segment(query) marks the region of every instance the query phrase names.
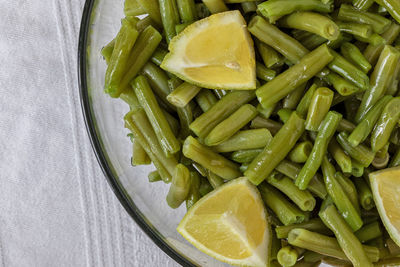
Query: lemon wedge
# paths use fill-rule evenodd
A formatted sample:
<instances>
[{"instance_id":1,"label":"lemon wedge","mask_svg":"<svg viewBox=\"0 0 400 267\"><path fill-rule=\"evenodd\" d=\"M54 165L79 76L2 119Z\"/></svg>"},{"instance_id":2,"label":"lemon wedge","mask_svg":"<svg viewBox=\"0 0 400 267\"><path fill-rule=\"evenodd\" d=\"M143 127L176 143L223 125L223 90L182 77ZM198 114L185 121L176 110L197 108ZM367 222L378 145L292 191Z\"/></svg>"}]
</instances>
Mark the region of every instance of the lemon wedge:
<instances>
[{"instance_id":1,"label":"lemon wedge","mask_svg":"<svg viewBox=\"0 0 400 267\"><path fill-rule=\"evenodd\" d=\"M270 248L270 241L271 237L270 228L267 222L267 213L257 188L245 177L239 178L227 183L205 196L194 205L188 212L178 226L177 231L194 246L205 253L219 260L233 265L242 266L268 266L268 256Z\"/></svg>"},{"instance_id":2,"label":"lemon wedge","mask_svg":"<svg viewBox=\"0 0 400 267\"><path fill-rule=\"evenodd\" d=\"M376 205L381 218L389 234L395 243L400 246L400 210L399 206L400 200L400 167L386 169L372 173L369 176L371 184L371 187Z\"/></svg>"},{"instance_id":3,"label":"lemon wedge","mask_svg":"<svg viewBox=\"0 0 400 267\"><path fill-rule=\"evenodd\" d=\"M190 25L183 31L172 39L169 45L169 52L162 62L161 67L188 82L204 88L215 89L234 89L247 90L256 89L255 55L253 42L246 26L246 22L240 12L238 10L219 13L198 21Z\"/></svg>"}]
</instances>

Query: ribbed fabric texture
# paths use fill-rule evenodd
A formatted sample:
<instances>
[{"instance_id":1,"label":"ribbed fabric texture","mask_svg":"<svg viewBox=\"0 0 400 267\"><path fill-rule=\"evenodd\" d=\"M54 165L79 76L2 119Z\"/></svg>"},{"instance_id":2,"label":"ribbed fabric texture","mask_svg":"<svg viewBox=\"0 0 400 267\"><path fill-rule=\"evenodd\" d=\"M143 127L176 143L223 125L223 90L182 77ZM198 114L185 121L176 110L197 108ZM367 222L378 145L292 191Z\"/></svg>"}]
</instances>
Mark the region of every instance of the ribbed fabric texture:
<instances>
[{"instance_id":1,"label":"ribbed fabric texture","mask_svg":"<svg viewBox=\"0 0 400 267\"><path fill-rule=\"evenodd\" d=\"M0 173L0 266L177 266L177 264L154 245L126 213L109 187L97 163L86 132L80 106L77 73L77 53L79 29L84 0L43 0L39 1L15 0L0 3Z\"/></svg>"}]
</instances>

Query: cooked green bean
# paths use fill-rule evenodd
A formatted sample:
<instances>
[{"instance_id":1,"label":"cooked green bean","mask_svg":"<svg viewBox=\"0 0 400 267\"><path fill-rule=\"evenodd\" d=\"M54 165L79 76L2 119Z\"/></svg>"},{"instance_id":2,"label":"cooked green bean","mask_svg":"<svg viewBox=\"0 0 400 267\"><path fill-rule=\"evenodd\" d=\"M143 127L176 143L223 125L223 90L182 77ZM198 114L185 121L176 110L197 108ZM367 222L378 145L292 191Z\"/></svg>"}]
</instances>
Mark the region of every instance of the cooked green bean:
<instances>
[{"instance_id":1,"label":"cooked green bean","mask_svg":"<svg viewBox=\"0 0 400 267\"><path fill-rule=\"evenodd\" d=\"M204 3L197 3L195 4L196 8L196 12L199 19L202 19L211 15L211 13L207 7Z\"/></svg>"},{"instance_id":2,"label":"cooked green bean","mask_svg":"<svg viewBox=\"0 0 400 267\"><path fill-rule=\"evenodd\" d=\"M399 91L400 77L400 64L397 64L396 67L396 69L393 76L392 75L391 81L387 89L386 93L387 95L396 96Z\"/></svg>"},{"instance_id":3,"label":"cooked green bean","mask_svg":"<svg viewBox=\"0 0 400 267\"><path fill-rule=\"evenodd\" d=\"M365 141L370 134L374 128L385 107L393 97L389 96L383 96L366 114L348 138L348 142L353 146L357 146L361 143Z\"/></svg>"},{"instance_id":4,"label":"cooked green bean","mask_svg":"<svg viewBox=\"0 0 400 267\"><path fill-rule=\"evenodd\" d=\"M296 112L302 117L306 118L307 113L314 94L318 87L318 85L314 83L307 91L302 98L299 103L296 109Z\"/></svg>"},{"instance_id":5,"label":"cooked green bean","mask_svg":"<svg viewBox=\"0 0 400 267\"><path fill-rule=\"evenodd\" d=\"M384 45L375 46L371 45L368 45L364 51L363 53L365 57L369 62L371 65L375 65L381 53L384 48ZM386 45L391 45L399 35L400 33L400 25L396 24L397 23L392 23L389 27L381 36L385 39L386 43Z\"/></svg>"},{"instance_id":6,"label":"cooked green bean","mask_svg":"<svg viewBox=\"0 0 400 267\"><path fill-rule=\"evenodd\" d=\"M361 267L374 266L368 256L372 257L371 252L366 252L361 243L353 233L351 229L340 215L334 205L330 205L319 212L319 216L325 224L329 228L333 231L341 248L346 255L355 267Z\"/></svg>"},{"instance_id":7,"label":"cooked green bean","mask_svg":"<svg viewBox=\"0 0 400 267\"><path fill-rule=\"evenodd\" d=\"M326 45L322 45L305 56L295 65L277 76L271 81L262 86L256 90L257 97L260 103L265 107L279 101L291 92L297 87L306 82L325 67L333 58L333 57Z\"/></svg>"},{"instance_id":8,"label":"cooked green bean","mask_svg":"<svg viewBox=\"0 0 400 267\"><path fill-rule=\"evenodd\" d=\"M353 6L358 9L362 11L366 11L367 10L374 4L374 0L353 0Z\"/></svg>"},{"instance_id":9,"label":"cooked green bean","mask_svg":"<svg viewBox=\"0 0 400 267\"><path fill-rule=\"evenodd\" d=\"M131 111L124 117L125 123L125 127L131 130L133 134L135 139L140 143L155 166L156 167L164 182L170 182L175 168L178 163L174 157L167 158L164 153L158 141L155 133L149 121L143 108L138 108Z\"/></svg>"},{"instance_id":10,"label":"cooked green bean","mask_svg":"<svg viewBox=\"0 0 400 267\"><path fill-rule=\"evenodd\" d=\"M165 57L168 52L169 51L167 51L160 47L158 47L154 52L151 58L151 62L152 62L158 66L160 66Z\"/></svg>"},{"instance_id":11,"label":"cooked green bean","mask_svg":"<svg viewBox=\"0 0 400 267\"><path fill-rule=\"evenodd\" d=\"M340 7L338 14L338 19L345 21L360 23L371 25L372 29L378 34L383 33L390 26L391 22L390 20L382 16L370 12L362 11L356 9L349 5L343 4Z\"/></svg>"},{"instance_id":12,"label":"cooked green bean","mask_svg":"<svg viewBox=\"0 0 400 267\"><path fill-rule=\"evenodd\" d=\"M329 228L326 227L322 221L318 218L313 218L306 222L301 223L297 224L294 224L286 226L277 226L275 229L276 234L278 238L282 239L284 238L288 238L289 232L294 229L297 228L305 229L310 231L314 231L321 234L325 234L329 235L332 234L332 233Z\"/></svg>"},{"instance_id":13,"label":"cooked green bean","mask_svg":"<svg viewBox=\"0 0 400 267\"><path fill-rule=\"evenodd\" d=\"M358 199L358 195L357 190L352 180L341 173L340 172L336 172L335 175L335 177L348 197L351 202L359 214L360 214L360 207Z\"/></svg>"},{"instance_id":14,"label":"cooked green bean","mask_svg":"<svg viewBox=\"0 0 400 267\"><path fill-rule=\"evenodd\" d=\"M400 246L397 245L391 238L387 238L385 243L388 248L390 255L397 256L399 256L400 254Z\"/></svg>"},{"instance_id":15,"label":"cooked green bean","mask_svg":"<svg viewBox=\"0 0 400 267\"><path fill-rule=\"evenodd\" d=\"M326 16L317 13L311 12L296 12L286 16L279 20L279 25L283 27L297 29L313 33L318 35L328 40L336 40L339 35L339 27L330 19Z\"/></svg>"},{"instance_id":16,"label":"cooked green bean","mask_svg":"<svg viewBox=\"0 0 400 267\"><path fill-rule=\"evenodd\" d=\"M327 42L327 39L315 34L312 34L308 36L301 40L301 44L305 47L310 50L312 50L323 44ZM339 37L341 36L339 33Z\"/></svg>"},{"instance_id":17,"label":"cooked green bean","mask_svg":"<svg viewBox=\"0 0 400 267\"><path fill-rule=\"evenodd\" d=\"M399 23L400 23L400 4L398 1L392 0L376 0L376 4L377 2L378 4L386 9L392 17L394 19Z\"/></svg>"},{"instance_id":18,"label":"cooked green bean","mask_svg":"<svg viewBox=\"0 0 400 267\"><path fill-rule=\"evenodd\" d=\"M331 72L328 75L324 77L328 84L332 85L337 92L342 96L349 96L354 94L361 90L359 88L347 80L336 74ZM333 104L335 103L334 101Z\"/></svg>"},{"instance_id":19,"label":"cooked green bean","mask_svg":"<svg viewBox=\"0 0 400 267\"><path fill-rule=\"evenodd\" d=\"M263 149L259 148L260 149L255 149L239 150L232 153L231 158L234 161L240 163L248 163L252 161L257 155L263 151Z\"/></svg>"},{"instance_id":20,"label":"cooked green bean","mask_svg":"<svg viewBox=\"0 0 400 267\"><path fill-rule=\"evenodd\" d=\"M339 27L341 32L343 32L364 38L367 38L371 36L373 32L373 31L371 26L367 24L363 24L350 22L337 22L337 24Z\"/></svg>"},{"instance_id":21,"label":"cooked green bean","mask_svg":"<svg viewBox=\"0 0 400 267\"><path fill-rule=\"evenodd\" d=\"M193 0L176 0L177 5L180 16L181 19L183 23L191 23L197 20L197 14L196 10L195 1Z\"/></svg>"},{"instance_id":22,"label":"cooked green bean","mask_svg":"<svg viewBox=\"0 0 400 267\"><path fill-rule=\"evenodd\" d=\"M306 217L304 213L294 205L290 202L276 189L266 183L263 183L258 186L261 195L267 207L268 207L273 211L280 221L285 225L289 225L304 222Z\"/></svg>"},{"instance_id":23,"label":"cooked green bean","mask_svg":"<svg viewBox=\"0 0 400 267\"><path fill-rule=\"evenodd\" d=\"M268 129L251 129L247 130L240 131L235 134L231 137L225 141L213 147L214 150L218 152L231 152L241 150L256 149L263 148L271 142L272 136Z\"/></svg>"},{"instance_id":24,"label":"cooked green bean","mask_svg":"<svg viewBox=\"0 0 400 267\"><path fill-rule=\"evenodd\" d=\"M142 32L140 34L132 49L128 61L130 64L127 69L121 81L119 88L114 95L118 95L127 88L129 84L137 75L142 68L148 61L161 41L162 37L160 33L155 29L151 25Z\"/></svg>"},{"instance_id":25,"label":"cooked green bean","mask_svg":"<svg viewBox=\"0 0 400 267\"><path fill-rule=\"evenodd\" d=\"M199 143L196 139L190 136L184 142L182 151L185 156L200 164L211 171L216 174L227 180L233 179L239 177L241 174L237 165L203 145Z\"/></svg>"},{"instance_id":26,"label":"cooked green bean","mask_svg":"<svg viewBox=\"0 0 400 267\"><path fill-rule=\"evenodd\" d=\"M397 147L397 149L389 165L389 167L395 167L400 166L400 147Z\"/></svg>"},{"instance_id":27,"label":"cooked green bean","mask_svg":"<svg viewBox=\"0 0 400 267\"><path fill-rule=\"evenodd\" d=\"M350 199L335 176L335 169L333 165L329 161L325 155L322 164L322 168L325 185L329 194L340 213L344 219L353 231L360 229L363 223L361 218L356 208L350 200Z\"/></svg>"},{"instance_id":28,"label":"cooked green bean","mask_svg":"<svg viewBox=\"0 0 400 267\"><path fill-rule=\"evenodd\" d=\"M301 166L295 163L285 160L284 160L280 162L276 168L277 171L287 176L293 180L295 180L297 176L301 170ZM324 184L320 175L317 173L312 179L309 184L308 189L311 192L322 199L325 199L327 195L327 192Z\"/></svg>"},{"instance_id":29,"label":"cooked green bean","mask_svg":"<svg viewBox=\"0 0 400 267\"><path fill-rule=\"evenodd\" d=\"M177 24L175 27L176 34L178 34L182 32L185 28L191 24L192 23L180 23L182 24Z\"/></svg>"},{"instance_id":30,"label":"cooked green bean","mask_svg":"<svg viewBox=\"0 0 400 267\"><path fill-rule=\"evenodd\" d=\"M169 102L168 103L167 97L170 92L170 89L168 83L168 77L164 70L163 70L156 65L151 62L147 62L143 67L142 72L143 74L147 79L150 85L154 92L158 97L162 104L172 110L176 110L176 107Z\"/></svg>"},{"instance_id":31,"label":"cooked green bean","mask_svg":"<svg viewBox=\"0 0 400 267\"><path fill-rule=\"evenodd\" d=\"M133 86L135 93L144 109L149 119L156 134L158 140L162 147L164 152L168 157L174 154L180 150L180 144L174 135L161 109L158 104L156 99L145 77L143 76L138 76L133 82Z\"/></svg>"},{"instance_id":32,"label":"cooked green bean","mask_svg":"<svg viewBox=\"0 0 400 267\"><path fill-rule=\"evenodd\" d=\"M360 240L360 242L364 243L368 241L376 238L383 235L382 234L381 227L377 221L376 221L369 224L365 225L361 228L358 231L354 232L355 236Z\"/></svg>"},{"instance_id":33,"label":"cooked green bean","mask_svg":"<svg viewBox=\"0 0 400 267\"><path fill-rule=\"evenodd\" d=\"M295 228L289 232L288 239L289 244L306 249L310 251L313 251L323 255L340 259L344 260L348 260L352 258L347 256L344 251L339 244L337 239L332 237L327 236L304 229L299 228ZM379 260L379 251L377 248L369 246L361 245L361 250L365 250L368 258L372 261L375 262Z\"/></svg>"},{"instance_id":34,"label":"cooked green bean","mask_svg":"<svg viewBox=\"0 0 400 267\"><path fill-rule=\"evenodd\" d=\"M247 1L249 2L242 2L241 5L242 8L244 13L246 14L248 13L255 12L257 10L257 6L256 2L252 1Z\"/></svg>"},{"instance_id":35,"label":"cooked green bean","mask_svg":"<svg viewBox=\"0 0 400 267\"><path fill-rule=\"evenodd\" d=\"M278 251L277 258L278 262L283 266L288 267L294 266L296 263L299 256L297 252L293 247L289 246L285 246Z\"/></svg>"},{"instance_id":36,"label":"cooked green bean","mask_svg":"<svg viewBox=\"0 0 400 267\"><path fill-rule=\"evenodd\" d=\"M359 68L365 73L369 72L372 66L360 51L354 44L347 42L341 45L341 53L343 57L350 61L350 62Z\"/></svg>"},{"instance_id":37,"label":"cooked green bean","mask_svg":"<svg viewBox=\"0 0 400 267\"><path fill-rule=\"evenodd\" d=\"M262 64L258 62L256 62L256 74L257 78L258 78L265 81L271 81L276 75L276 71L267 68Z\"/></svg>"},{"instance_id":38,"label":"cooked green bean","mask_svg":"<svg viewBox=\"0 0 400 267\"><path fill-rule=\"evenodd\" d=\"M208 111L217 101L217 99L213 93L209 90L206 89L202 89L196 96L196 101L197 103L203 111L204 112Z\"/></svg>"},{"instance_id":39,"label":"cooked green bean","mask_svg":"<svg viewBox=\"0 0 400 267\"><path fill-rule=\"evenodd\" d=\"M200 183L201 179L197 171L190 171L190 187L188 195L186 201L186 207L188 211L201 197L200 190Z\"/></svg>"},{"instance_id":40,"label":"cooked green bean","mask_svg":"<svg viewBox=\"0 0 400 267\"><path fill-rule=\"evenodd\" d=\"M151 164L151 160L148 156L146 152L141 145L137 140L133 140L133 153L131 161L132 166L147 165Z\"/></svg>"},{"instance_id":41,"label":"cooked green bean","mask_svg":"<svg viewBox=\"0 0 400 267\"><path fill-rule=\"evenodd\" d=\"M218 124L207 136L204 140L204 143L209 146L214 146L222 143L227 140L240 130L244 126L248 123L255 117L256 117L258 112L255 107L249 104L246 104L241 107L226 119Z\"/></svg>"},{"instance_id":42,"label":"cooked green bean","mask_svg":"<svg viewBox=\"0 0 400 267\"><path fill-rule=\"evenodd\" d=\"M286 96L283 100L283 108L288 109L295 110L298 105L305 92L307 83L304 83L298 87Z\"/></svg>"},{"instance_id":43,"label":"cooked green bean","mask_svg":"<svg viewBox=\"0 0 400 267\"><path fill-rule=\"evenodd\" d=\"M373 197L371 190L365 181L361 178L357 179L354 179L354 182L356 186L358 193L359 197L359 201L362 207L366 210L370 210L375 207L375 205Z\"/></svg>"},{"instance_id":44,"label":"cooked green bean","mask_svg":"<svg viewBox=\"0 0 400 267\"><path fill-rule=\"evenodd\" d=\"M195 85L190 84L190 83L185 82L180 85L174 90L166 97L169 102L177 107L183 108L185 106L200 92L201 88Z\"/></svg>"},{"instance_id":45,"label":"cooked green bean","mask_svg":"<svg viewBox=\"0 0 400 267\"><path fill-rule=\"evenodd\" d=\"M148 181L151 183L161 181L162 179L158 171L153 171L149 173L148 177Z\"/></svg>"},{"instance_id":46,"label":"cooked green bean","mask_svg":"<svg viewBox=\"0 0 400 267\"><path fill-rule=\"evenodd\" d=\"M313 145L311 142L307 141L303 142L302 142L296 145L290 153L289 152L288 158L292 161L296 163L305 163L308 158L311 152Z\"/></svg>"},{"instance_id":47,"label":"cooked green bean","mask_svg":"<svg viewBox=\"0 0 400 267\"><path fill-rule=\"evenodd\" d=\"M206 178L202 177L199 179L201 179L200 186L199 190L200 194L202 197L212 191L213 191L213 187L210 184Z\"/></svg>"},{"instance_id":48,"label":"cooked green bean","mask_svg":"<svg viewBox=\"0 0 400 267\"><path fill-rule=\"evenodd\" d=\"M214 189L218 188L219 187L224 184L224 182L223 178L222 178L209 170L206 170L207 175L206 176L209 182Z\"/></svg>"},{"instance_id":49,"label":"cooked green bean","mask_svg":"<svg viewBox=\"0 0 400 267\"><path fill-rule=\"evenodd\" d=\"M338 165L344 173L351 173L352 171L352 162L351 157L346 154L338 143L335 138L332 138L332 139L329 144L328 149L329 152L332 156Z\"/></svg>"},{"instance_id":50,"label":"cooked green bean","mask_svg":"<svg viewBox=\"0 0 400 267\"><path fill-rule=\"evenodd\" d=\"M147 16L143 18L139 20L139 19L135 17L133 18L136 20L138 20L136 23L137 30L140 32L141 32L146 28L149 26L153 26L154 28L158 30L162 30L162 25L154 21L150 16ZM133 21L132 23L134 23Z\"/></svg>"},{"instance_id":51,"label":"cooked green bean","mask_svg":"<svg viewBox=\"0 0 400 267\"><path fill-rule=\"evenodd\" d=\"M141 106L138 99L137 98L132 87L128 89L121 93L120 98L122 100L130 106L130 109L134 109L140 107L142 107Z\"/></svg>"},{"instance_id":52,"label":"cooked green bean","mask_svg":"<svg viewBox=\"0 0 400 267\"><path fill-rule=\"evenodd\" d=\"M186 199L188 196L191 186L191 179L189 170L182 164L178 164L175 169L170 188L166 198L168 204L171 208L175 209L179 207Z\"/></svg>"},{"instance_id":53,"label":"cooked green bean","mask_svg":"<svg viewBox=\"0 0 400 267\"><path fill-rule=\"evenodd\" d=\"M376 46L385 45L386 43L385 39L381 36L379 34L373 33L373 34L366 38L359 36L355 36L355 38L359 41L366 43L368 43L373 46Z\"/></svg>"},{"instance_id":54,"label":"cooked green bean","mask_svg":"<svg viewBox=\"0 0 400 267\"><path fill-rule=\"evenodd\" d=\"M273 48L285 57L292 63L297 63L302 57L308 53L308 50L302 46L299 42L292 37L283 32L275 26L269 23L260 16L256 16L248 23L248 30L261 41ZM272 1L270 0L263 3L269 3ZM281 0L276 0L276 2L283 1Z\"/></svg>"},{"instance_id":55,"label":"cooked green bean","mask_svg":"<svg viewBox=\"0 0 400 267\"><path fill-rule=\"evenodd\" d=\"M319 87L314 93L310 103L307 115L305 128L309 131L318 131L321 123L330 109L334 94L331 90L325 87Z\"/></svg>"},{"instance_id":56,"label":"cooked green bean","mask_svg":"<svg viewBox=\"0 0 400 267\"><path fill-rule=\"evenodd\" d=\"M348 140L348 134L344 132L342 132L337 135L337 140L338 142L346 153L355 160L359 162L362 166L367 167L371 164L375 156L375 153L373 152L367 147L361 144L355 147L353 147L351 143Z\"/></svg>"},{"instance_id":57,"label":"cooked green bean","mask_svg":"<svg viewBox=\"0 0 400 267\"><path fill-rule=\"evenodd\" d=\"M126 0L124 4L124 12L125 16L133 16L142 15L146 13L146 11L142 5L137 1L139 0Z\"/></svg>"},{"instance_id":58,"label":"cooked green bean","mask_svg":"<svg viewBox=\"0 0 400 267\"><path fill-rule=\"evenodd\" d=\"M355 177L362 177L363 174L365 169L363 165L364 164L362 164L357 161L353 159L352 162L352 170L351 174Z\"/></svg>"},{"instance_id":59,"label":"cooked green bean","mask_svg":"<svg viewBox=\"0 0 400 267\"><path fill-rule=\"evenodd\" d=\"M180 137L184 139L185 138L190 135L190 130L189 126L193 121L193 113L191 105L186 105L185 107L177 109L177 112L179 119L181 127L180 128Z\"/></svg>"},{"instance_id":60,"label":"cooked green bean","mask_svg":"<svg viewBox=\"0 0 400 267\"><path fill-rule=\"evenodd\" d=\"M283 193L297 205L301 210L306 211L312 211L316 204L316 200L311 194L311 193L305 190L304 191L299 189L290 178L284 176L277 172L274 172L266 178L267 182L273 186L278 189Z\"/></svg>"},{"instance_id":61,"label":"cooked green bean","mask_svg":"<svg viewBox=\"0 0 400 267\"><path fill-rule=\"evenodd\" d=\"M334 55L334 59L328 64L329 69L337 73L354 84L355 85L363 90L365 90L369 88L369 79L367 75L362 71L356 67L339 54L333 51L330 52Z\"/></svg>"},{"instance_id":62,"label":"cooked green bean","mask_svg":"<svg viewBox=\"0 0 400 267\"><path fill-rule=\"evenodd\" d=\"M270 68L282 62L282 58L278 53L278 52L266 44L256 39L255 42L257 49L264 63L267 68Z\"/></svg>"},{"instance_id":63,"label":"cooked green bean","mask_svg":"<svg viewBox=\"0 0 400 267\"><path fill-rule=\"evenodd\" d=\"M202 0L203 2L212 14L221 12L228 11L228 7L226 5L223 0Z\"/></svg>"},{"instance_id":64,"label":"cooked green bean","mask_svg":"<svg viewBox=\"0 0 400 267\"><path fill-rule=\"evenodd\" d=\"M270 263L277 260L277 255L282 246L281 242L282 241L278 239L275 233L276 232L272 230L271 235L271 249L269 257L270 261Z\"/></svg>"},{"instance_id":65,"label":"cooked green bean","mask_svg":"<svg viewBox=\"0 0 400 267\"><path fill-rule=\"evenodd\" d=\"M226 94L227 96L228 91L224 90L214 90L213 89L214 93L218 99L220 99L224 97Z\"/></svg>"},{"instance_id":66,"label":"cooked green bean","mask_svg":"<svg viewBox=\"0 0 400 267\"><path fill-rule=\"evenodd\" d=\"M341 114L331 111L329 111L319 128L318 134L316 139L312 150L310 155L305 164L298 175L296 179L296 184L301 190L305 190L308 186L309 183L316 173L320 166L322 162L324 156L328 149L328 145L336 130L339 123L342 118Z\"/></svg>"},{"instance_id":67,"label":"cooked green bean","mask_svg":"<svg viewBox=\"0 0 400 267\"><path fill-rule=\"evenodd\" d=\"M283 0L270 0L262 3L258 5L258 9L261 14L267 18L268 18L271 23L273 23L278 19L283 16L290 14L297 11L311 11L311 10L323 13L327 13L333 11L333 5L330 3L323 3L322 1L314 0L297 1Z\"/></svg>"},{"instance_id":68,"label":"cooked green bean","mask_svg":"<svg viewBox=\"0 0 400 267\"><path fill-rule=\"evenodd\" d=\"M373 131L371 135L371 145L372 151L377 152L386 145L390 138L391 134L398 122L400 118L400 97L397 97L390 100L385 106Z\"/></svg>"},{"instance_id":69,"label":"cooked green bean","mask_svg":"<svg viewBox=\"0 0 400 267\"><path fill-rule=\"evenodd\" d=\"M258 111L260 116L265 119L269 119L270 117L273 113L274 112L277 105L277 103L275 103L265 108L260 104L257 105L257 111Z\"/></svg>"},{"instance_id":70,"label":"cooked green bean","mask_svg":"<svg viewBox=\"0 0 400 267\"><path fill-rule=\"evenodd\" d=\"M324 255L323 255L313 251L309 250L307 250L304 254L303 260L308 263L312 263L314 264L321 261L328 256Z\"/></svg>"},{"instance_id":71,"label":"cooked green bean","mask_svg":"<svg viewBox=\"0 0 400 267\"><path fill-rule=\"evenodd\" d=\"M379 260L381 261L376 262L374 266L377 267L395 267L400 265L400 258L398 257L392 257L394 258L390 258Z\"/></svg>"},{"instance_id":72,"label":"cooked green bean","mask_svg":"<svg viewBox=\"0 0 400 267\"><path fill-rule=\"evenodd\" d=\"M180 24L179 12L177 6L177 4L175 0L159 0L159 3L161 18L166 38L167 43L169 43L174 36L176 35L176 31L175 26L179 24Z\"/></svg>"},{"instance_id":73,"label":"cooked green bean","mask_svg":"<svg viewBox=\"0 0 400 267\"><path fill-rule=\"evenodd\" d=\"M121 86L122 80L126 72L126 68L130 61L129 62L130 57L129 56L139 35L139 33L133 25L127 20L123 18L121 28L115 40L114 46L108 65L105 76L105 92L109 94L113 97L118 97L122 91Z\"/></svg>"},{"instance_id":74,"label":"cooked green bean","mask_svg":"<svg viewBox=\"0 0 400 267\"><path fill-rule=\"evenodd\" d=\"M115 39L114 39L111 41L106 45L102 48L101 53L103 57L106 62L107 66L110 62L110 60L114 49L115 43Z\"/></svg>"},{"instance_id":75,"label":"cooked green bean","mask_svg":"<svg viewBox=\"0 0 400 267\"><path fill-rule=\"evenodd\" d=\"M293 112L289 120L288 120L274 137L268 146L253 160L244 174L248 177L250 181L257 185L261 183L264 179L270 175L273 170L287 155L294 146L304 131L304 120L299 117L296 112Z\"/></svg>"},{"instance_id":76,"label":"cooked green bean","mask_svg":"<svg viewBox=\"0 0 400 267\"><path fill-rule=\"evenodd\" d=\"M282 124L273 120L269 119L266 119L260 116L258 116L252 120L250 127L254 129L264 128L268 129L271 133L272 135L276 135L278 131L282 128Z\"/></svg>"},{"instance_id":77,"label":"cooked green bean","mask_svg":"<svg viewBox=\"0 0 400 267\"><path fill-rule=\"evenodd\" d=\"M353 123L343 118L341 119L343 120L341 120L337 129L339 131L352 132L356 127ZM354 113L349 113L352 114Z\"/></svg>"},{"instance_id":78,"label":"cooked green bean","mask_svg":"<svg viewBox=\"0 0 400 267\"><path fill-rule=\"evenodd\" d=\"M282 122L285 123L286 123L286 122L290 117L290 116L293 111L294 110L283 108L281 109L277 112L277 114Z\"/></svg>"},{"instance_id":79,"label":"cooked green bean","mask_svg":"<svg viewBox=\"0 0 400 267\"><path fill-rule=\"evenodd\" d=\"M250 101L255 98L255 91L247 90L245 91L234 91L229 93L223 97L208 110L190 124L190 129L198 136L203 138L207 136L211 131L216 126L221 122L227 118L244 104Z\"/></svg>"}]
</instances>

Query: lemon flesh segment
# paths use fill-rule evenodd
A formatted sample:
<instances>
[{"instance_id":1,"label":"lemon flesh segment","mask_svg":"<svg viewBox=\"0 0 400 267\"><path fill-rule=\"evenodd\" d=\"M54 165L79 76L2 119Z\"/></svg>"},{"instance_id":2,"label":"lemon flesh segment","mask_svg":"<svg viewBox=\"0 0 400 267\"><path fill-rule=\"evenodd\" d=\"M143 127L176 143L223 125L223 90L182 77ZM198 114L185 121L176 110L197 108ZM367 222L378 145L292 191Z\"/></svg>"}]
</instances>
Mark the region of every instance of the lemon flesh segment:
<instances>
[{"instance_id":1,"label":"lemon flesh segment","mask_svg":"<svg viewBox=\"0 0 400 267\"><path fill-rule=\"evenodd\" d=\"M249 90L256 89L255 55L253 42L249 33L244 18L238 10L219 13L196 22L190 25L178 35L172 39L169 45L170 54L168 52L160 67L176 75L180 78L188 82L205 88L214 89L232 89Z\"/></svg>"},{"instance_id":2,"label":"lemon flesh segment","mask_svg":"<svg viewBox=\"0 0 400 267\"><path fill-rule=\"evenodd\" d=\"M371 187L376 205L381 218L389 234L395 243L400 246L400 210L399 206L400 202L400 167L394 167L396 168L391 168L372 173L369 175L371 184Z\"/></svg>"},{"instance_id":3,"label":"lemon flesh segment","mask_svg":"<svg viewBox=\"0 0 400 267\"><path fill-rule=\"evenodd\" d=\"M268 266L268 256L270 248L270 228L267 222L267 214L260 195L257 188L245 177L234 180L224 185L205 196L194 205L188 212L178 226L177 231L194 246L205 253L219 260L233 265L244 266Z\"/></svg>"}]
</instances>

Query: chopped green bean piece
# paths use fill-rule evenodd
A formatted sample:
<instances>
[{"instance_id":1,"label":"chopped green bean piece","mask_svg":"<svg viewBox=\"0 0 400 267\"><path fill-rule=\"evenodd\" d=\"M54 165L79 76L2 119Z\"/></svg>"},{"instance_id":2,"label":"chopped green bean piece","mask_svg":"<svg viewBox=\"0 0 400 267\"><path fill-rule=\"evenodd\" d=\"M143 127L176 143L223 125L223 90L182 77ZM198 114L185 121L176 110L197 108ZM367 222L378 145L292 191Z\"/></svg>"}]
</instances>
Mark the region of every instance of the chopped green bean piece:
<instances>
[{"instance_id":1,"label":"chopped green bean piece","mask_svg":"<svg viewBox=\"0 0 400 267\"><path fill-rule=\"evenodd\" d=\"M245 174L249 179L252 182L257 185L261 183L264 179L270 175L275 167L278 165L281 160L283 160L294 146L304 131L304 120L299 117L296 112L293 112L290 118L273 138L269 145L265 147L264 151L259 154L251 163Z\"/></svg>"},{"instance_id":2,"label":"chopped green bean piece","mask_svg":"<svg viewBox=\"0 0 400 267\"><path fill-rule=\"evenodd\" d=\"M230 180L242 176L237 165L203 145L199 143L196 139L190 136L185 140L183 147L183 154L187 157L200 164L214 173L220 176L225 179Z\"/></svg>"},{"instance_id":3,"label":"chopped green bean piece","mask_svg":"<svg viewBox=\"0 0 400 267\"><path fill-rule=\"evenodd\" d=\"M342 118L341 114L331 111L329 111L319 128L317 136L312 150L310 156L301 170L296 179L296 184L301 190L305 190L308 186L309 183L314 176L321 165L325 154L327 151L329 143L337 129L339 123Z\"/></svg>"},{"instance_id":4,"label":"chopped green bean piece","mask_svg":"<svg viewBox=\"0 0 400 267\"><path fill-rule=\"evenodd\" d=\"M273 138L269 130L265 129L252 129L250 130L244 130L238 132L227 140L213 147L214 150L218 152L231 152L241 150L258 149L263 148L270 143Z\"/></svg>"},{"instance_id":5,"label":"chopped green bean piece","mask_svg":"<svg viewBox=\"0 0 400 267\"><path fill-rule=\"evenodd\" d=\"M289 225L304 222L306 217L304 213L290 202L276 189L272 187L266 183L262 183L258 188L265 203L276 215L281 222L285 225Z\"/></svg>"}]
</instances>

